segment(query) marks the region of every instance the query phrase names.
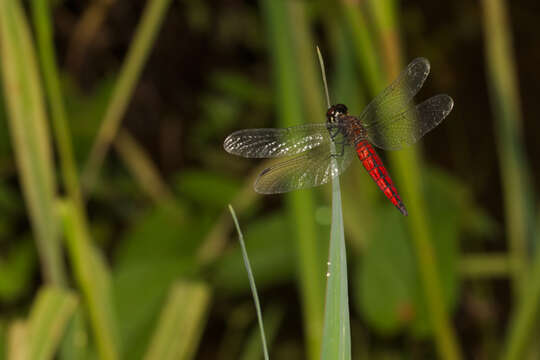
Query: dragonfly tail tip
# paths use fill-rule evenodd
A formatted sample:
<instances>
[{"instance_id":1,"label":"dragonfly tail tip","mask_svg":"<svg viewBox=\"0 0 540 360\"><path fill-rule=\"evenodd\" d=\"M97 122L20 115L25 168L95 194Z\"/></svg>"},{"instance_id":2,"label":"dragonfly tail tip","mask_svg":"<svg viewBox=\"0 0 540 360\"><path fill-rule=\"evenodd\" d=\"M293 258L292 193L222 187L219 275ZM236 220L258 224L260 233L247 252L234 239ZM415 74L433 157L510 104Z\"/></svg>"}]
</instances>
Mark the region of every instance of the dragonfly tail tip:
<instances>
[{"instance_id":1,"label":"dragonfly tail tip","mask_svg":"<svg viewBox=\"0 0 540 360\"><path fill-rule=\"evenodd\" d=\"M401 205L399 208L400 212L405 216L408 216L408 212L404 205Z\"/></svg>"}]
</instances>

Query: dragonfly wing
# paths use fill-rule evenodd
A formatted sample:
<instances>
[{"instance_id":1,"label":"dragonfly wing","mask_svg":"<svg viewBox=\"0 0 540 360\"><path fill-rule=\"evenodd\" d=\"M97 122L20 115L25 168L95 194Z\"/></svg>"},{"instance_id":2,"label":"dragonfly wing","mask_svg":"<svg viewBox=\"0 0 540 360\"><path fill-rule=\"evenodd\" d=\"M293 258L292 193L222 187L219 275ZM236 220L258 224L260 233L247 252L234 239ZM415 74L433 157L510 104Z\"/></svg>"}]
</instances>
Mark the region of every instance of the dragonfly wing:
<instances>
[{"instance_id":1,"label":"dragonfly wing","mask_svg":"<svg viewBox=\"0 0 540 360\"><path fill-rule=\"evenodd\" d=\"M326 142L305 152L279 162L262 171L255 183L255 189L258 193L267 194L283 193L298 189L310 188L327 183L334 177L342 173L350 164L355 155L354 148L349 143L336 139L334 153L332 152L331 143Z\"/></svg>"},{"instance_id":2,"label":"dragonfly wing","mask_svg":"<svg viewBox=\"0 0 540 360\"><path fill-rule=\"evenodd\" d=\"M430 71L430 64L428 60L424 58L415 58L402 72L397 79L373 100L368 105L359 117L362 125L368 127L379 123L388 121L388 114L392 115L403 112L412 99L419 91L422 87Z\"/></svg>"},{"instance_id":3,"label":"dragonfly wing","mask_svg":"<svg viewBox=\"0 0 540 360\"><path fill-rule=\"evenodd\" d=\"M406 107L403 112L385 116L384 120L366 127L369 141L380 148L388 150L397 150L401 148L415 143L428 132L437 126L451 111L453 107L453 101L451 97L445 94L441 94L430 98L415 107L413 106Z\"/></svg>"},{"instance_id":4,"label":"dragonfly wing","mask_svg":"<svg viewBox=\"0 0 540 360\"><path fill-rule=\"evenodd\" d=\"M305 124L283 129L268 128L252 129L247 129L234 132L225 139L224 143L224 147L226 151L232 154L250 158L269 158L294 155L310 150L326 142L330 142L329 129L337 125L321 123L319 124Z\"/></svg>"}]
</instances>

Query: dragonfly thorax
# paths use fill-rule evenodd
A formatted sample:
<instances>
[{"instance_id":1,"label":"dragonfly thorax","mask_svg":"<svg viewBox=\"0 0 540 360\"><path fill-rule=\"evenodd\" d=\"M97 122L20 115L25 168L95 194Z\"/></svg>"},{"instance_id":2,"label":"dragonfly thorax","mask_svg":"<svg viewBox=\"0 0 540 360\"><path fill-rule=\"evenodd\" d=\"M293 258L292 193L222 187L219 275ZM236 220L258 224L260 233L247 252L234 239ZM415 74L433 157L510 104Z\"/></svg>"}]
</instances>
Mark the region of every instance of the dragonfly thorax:
<instances>
[{"instance_id":1,"label":"dragonfly thorax","mask_svg":"<svg viewBox=\"0 0 540 360\"><path fill-rule=\"evenodd\" d=\"M328 124L329 123L338 123L339 121L339 117L343 115L347 115L348 114L348 110L346 106L342 104L337 104L332 106L331 106L328 110L326 115Z\"/></svg>"}]
</instances>

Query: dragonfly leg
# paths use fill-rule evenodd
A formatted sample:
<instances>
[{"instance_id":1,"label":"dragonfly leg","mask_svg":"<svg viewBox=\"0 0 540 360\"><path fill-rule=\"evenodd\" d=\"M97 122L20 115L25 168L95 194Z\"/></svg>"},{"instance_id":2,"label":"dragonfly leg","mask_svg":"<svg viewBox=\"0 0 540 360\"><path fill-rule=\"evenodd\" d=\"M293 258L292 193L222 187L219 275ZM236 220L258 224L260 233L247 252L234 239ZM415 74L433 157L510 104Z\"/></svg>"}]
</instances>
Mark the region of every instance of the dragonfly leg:
<instances>
[{"instance_id":1,"label":"dragonfly leg","mask_svg":"<svg viewBox=\"0 0 540 360\"><path fill-rule=\"evenodd\" d=\"M333 158L341 157L344 155L345 149L345 145L348 144L344 141L340 142L335 142L336 147L339 146L340 146L340 152L338 153L336 153L329 155Z\"/></svg>"},{"instance_id":2,"label":"dragonfly leg","mask_svg":"<svg viewBox=\"0 0 540 360\"><path fill-rule=\"evenodd\" d=\"M338 128L330 128L328 129L331 139L334 141L336 137L340 134L341 130Z\"/></svg>"}]
</instances>

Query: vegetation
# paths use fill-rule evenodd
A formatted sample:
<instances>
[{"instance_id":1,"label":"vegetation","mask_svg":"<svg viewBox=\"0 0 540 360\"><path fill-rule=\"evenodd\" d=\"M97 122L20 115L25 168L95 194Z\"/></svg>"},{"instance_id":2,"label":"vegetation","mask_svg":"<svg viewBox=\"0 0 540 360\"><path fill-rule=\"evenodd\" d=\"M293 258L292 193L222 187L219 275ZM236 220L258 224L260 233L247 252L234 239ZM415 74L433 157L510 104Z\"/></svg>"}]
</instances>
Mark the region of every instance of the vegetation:
<instances>
[{"instance_id":1,"label":"vegetation","mask_svg":"<svg viewBox=\"0 0 540 360\"><path fill-rule=\"evenodd\" d=\"M532 1L511 2L497 0L449 2L444 12L433 1L349 0L170 1L156 0L79 2L0 0L0 230L0 359L263 359L258 317L262 317L270 359L389 359L540 358L537 321L540 302L540 218L537 193L538 153L536 107L538 65L528 35L537 33ZM383 196L357 161L334 185L277 196L262 197L253 191L252 183L265 164L230 156L222 148L222 141L231 131L251 127L281 127L324 120L326 105L315 46L324 54L332 102L345 103L357 115L415 56L430 58L432 72L419 98L448 92L457 104L450 116L419 145L397 152L382 153L410 214L404 218ZM260 299L255 309L244 265L246 248ZM227 205L233 205L244 233L241 247Z\"/></svg>"}]
</instances>

